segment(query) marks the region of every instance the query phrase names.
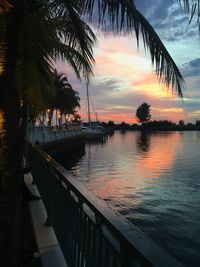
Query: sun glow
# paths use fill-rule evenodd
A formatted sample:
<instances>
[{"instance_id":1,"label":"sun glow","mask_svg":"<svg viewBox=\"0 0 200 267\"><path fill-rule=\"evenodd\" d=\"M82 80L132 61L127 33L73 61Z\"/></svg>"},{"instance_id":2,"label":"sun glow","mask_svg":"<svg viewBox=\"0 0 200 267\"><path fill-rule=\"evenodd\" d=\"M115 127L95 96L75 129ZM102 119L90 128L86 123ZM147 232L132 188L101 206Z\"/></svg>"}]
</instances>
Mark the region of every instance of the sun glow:
<instances>
[{"instance_id":1,"label":"sun glow","mask_svg":"<svg viewBox=\"0 0 200 267\"><path fill-rule=\"evenodd\" d=\"M155 73L146 73L142 79L138 81L135 81L131 84L130 85L136 90L145 95L149 95L148 96L160 98L161 97L171 98L172 96L172 89L171 87L167 88L164 84L160 83L159 82L157 77Z\"/></svg>"},{"instance_id":2,"label":"sun glow","mask_svg":"<svg viewBox=\"0 0 200 267\"><path fill-rule=\"evenodd\" d=\"M124 194L133 196L135 194L146 184L153 183L158 179L163 179L165 176L165 172L168 172L173 166L175 160L176 154L181 148L181 143L180 139L181 137L179 133L160 133L159 138L154 134L145 136L146 141L144 144L144 138L138 131L135 141L136 147L131 147L130 152L131 155L134 155L134 148L137 151L134 157L129 159L128 163L120 153L115 155L114 157L117 162L117 166L121 165L120 166L121 173L124 173L124 176L120 176L120 178L110 175L109 178L106 176L101 176L101 186L96 186L95 188L91 186L100 199L117 199L121 197L120 194ZM134 141L131 135L126 134L126 142L130 137L130 144L134 144ZM119 138L119 143L121 143L124 135L118 135L114 138ZM135 202L133 198L132 206L136 206L141 203ZM171 142L174 142L172 147ZM162 149L160 148L162 145ZM118 170L114 170L114 172Z\"/></svg>"}]
</instances>

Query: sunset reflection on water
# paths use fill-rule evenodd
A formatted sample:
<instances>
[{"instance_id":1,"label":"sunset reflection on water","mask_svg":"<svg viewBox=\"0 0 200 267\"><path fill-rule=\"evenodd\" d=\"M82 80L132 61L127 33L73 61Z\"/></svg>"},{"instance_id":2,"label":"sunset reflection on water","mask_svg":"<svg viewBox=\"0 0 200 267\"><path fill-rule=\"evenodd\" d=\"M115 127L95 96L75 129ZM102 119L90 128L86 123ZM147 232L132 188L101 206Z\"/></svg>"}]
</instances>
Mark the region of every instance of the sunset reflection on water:
<instances>
[{"instance_id":1,"label":"sunset reflection on water","mask_svg":"<svg viewBox=\"0 0 200 267\"><path fill-rule=\"evenodd\" d=\"M63 160L62 164L66 167L74 174L74 178L80 181L95 195L99 198L106 201L107 205L112 209L119 212L169 252L176 257L186 266L191 267L195 267L200 266L199 252L200 242L198 238L200 231L199 221L200 215L200 166L199 162L200 154L200 132L161 132L145 134L146 133L128 131L124 132L118 131L104 142L100 143L86 143L85 154L77 155L76 159L69 161L70 157Z\"/></svg>"},{"instance_id":2,"label":"sunset reflection on water","mask_svg":"<svg viewBox=\"0 0 200 267\"><path fill-rule=\"evenodd\" d=\"M153 183L155 179L160 179L164 172L168 172L173 167L173 163L176 156L176 152L180 145L180 135L177 133L173 134L173 139L171 133L166 132L159 135L159 140L156 134L147 135L137 132L134 136L134 140L132 133L122 133L117 134L114 139L109 141L108 146L111 148L104 153L98 145L93 145L92 153L91 150L91 145L88 145L86 153L88 153L88 170L86 170L87 176L91 176L87 182L87 187L96 195L100 198L108 201L110 200L120 202L126 199L131 200L131 204L135 206L136 205L141 204L142 198L135 198L134 195L149 183ZM95 168L95 171L91 172L91 168ZM91 158L91 152L92 154L93 158Z\"/></svg>"}]
</instances>

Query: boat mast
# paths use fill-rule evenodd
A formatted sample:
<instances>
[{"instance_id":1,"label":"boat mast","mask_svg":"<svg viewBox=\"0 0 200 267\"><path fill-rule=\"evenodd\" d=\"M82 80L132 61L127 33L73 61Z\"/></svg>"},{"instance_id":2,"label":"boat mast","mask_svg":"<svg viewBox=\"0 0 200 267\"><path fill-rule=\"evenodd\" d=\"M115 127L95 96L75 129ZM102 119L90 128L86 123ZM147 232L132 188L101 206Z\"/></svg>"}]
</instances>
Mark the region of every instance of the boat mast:
<instances>
[{"instance_id":1,"label":"boat mast","mask_svg":"<svg viewBox=\"0 0 200 267\"><path fill-rule=\"evenodd\" d=\"M90 111L90 107L89 96L88 83L87 81L86 86L87 94L87 98L88 112L88 120L89 126L91 126L91 122Z\"/></svg>"}]
</instances>

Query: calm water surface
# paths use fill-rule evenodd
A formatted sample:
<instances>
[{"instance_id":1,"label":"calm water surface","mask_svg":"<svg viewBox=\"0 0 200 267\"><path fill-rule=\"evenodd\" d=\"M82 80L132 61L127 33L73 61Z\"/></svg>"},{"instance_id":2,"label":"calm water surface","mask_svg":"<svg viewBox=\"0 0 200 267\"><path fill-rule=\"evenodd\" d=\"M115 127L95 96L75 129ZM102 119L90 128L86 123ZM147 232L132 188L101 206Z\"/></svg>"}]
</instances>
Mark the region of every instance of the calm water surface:
<instances>
[{"instance_id":1,"label":"calm water surface","mask_svg":"<svg viewBox=\"0 0 200 267\"><path fill-rule=\"evenodd\" d=\"M84 183L87 188L94 193L97 197L106 201L110 208L119 212L170 253L186 266L191 267L195 267L200 266L200 132L159 132L146 135L139 132L133 132L129 131L123 132L118 131L104 143L94 143L86 144L84 156L79 155L68 161L68 159L62 159L62 164L73 173L74 177Z\"/></svg>"}]
</instances>

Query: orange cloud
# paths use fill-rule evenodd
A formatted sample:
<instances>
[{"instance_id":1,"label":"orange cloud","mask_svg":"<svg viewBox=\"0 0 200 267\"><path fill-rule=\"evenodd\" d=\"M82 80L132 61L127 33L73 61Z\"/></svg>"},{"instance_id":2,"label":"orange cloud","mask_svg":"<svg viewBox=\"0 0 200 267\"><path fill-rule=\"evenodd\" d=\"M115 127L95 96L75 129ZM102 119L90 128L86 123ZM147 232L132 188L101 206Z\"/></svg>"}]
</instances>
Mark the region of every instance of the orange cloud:
<instances>
[{"instance_id":1,"label":"orange cloud","mask_svg":"<svg viewBox=\"0 0 200 267\"><path fill-rule=\"evenodd\" d=\"M100 37L99 42L99 47L95 49L95 57L96 63L94 71L95 75L95 79L98 80L102 78L102 77L118 79L124 81L129 81L134 78L136 80L142 77L142 73L150 69L150 61L138 54L137 50L130 46L130 40L123 37L119 38L115 38L110 36L111 37L104 38Z\"/></svg>"},{"instance_id":2,"label":"orange cloud","mask_svg":"<svg viewBox=\"0 0 200 267\"><path fill-rule=\"evenodd\" d=\"M136 90L145 95L151 96L154 97L172 97L172 89L171 87L167 88L164 84L160 83L159 82L159 81L156 74L154 73L146 73L143 79L136 81L133 82L129 85L132 87Z\"/></svg>"}]
</instances>

